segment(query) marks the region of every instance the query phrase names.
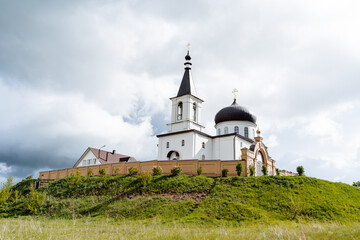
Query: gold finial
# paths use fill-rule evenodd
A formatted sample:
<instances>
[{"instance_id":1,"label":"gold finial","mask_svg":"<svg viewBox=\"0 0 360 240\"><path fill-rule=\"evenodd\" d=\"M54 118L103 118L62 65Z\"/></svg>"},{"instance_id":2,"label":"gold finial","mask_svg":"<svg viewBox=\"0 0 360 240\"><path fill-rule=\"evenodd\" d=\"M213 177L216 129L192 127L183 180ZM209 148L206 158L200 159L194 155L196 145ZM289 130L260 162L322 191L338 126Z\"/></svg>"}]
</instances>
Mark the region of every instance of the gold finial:
<instances>
[{"instance_id":1,"label":"gold finial","mask_svg":"<svg viewBox=\"0 0 360 240\"><path fill-rule=\"evenodd\" d=\"M261 132L259 128L258 128L256 132L259 136Z\"/></svg>"},{"instance_id":2,"label":"gold finial","mask_svg":"<svg viewBox=\"0 0 360 240\"><path fill-rule=\"evenodd\" d=\"M191 44L189 43L186 44L187 50L188 52L190 49Z\"/></svg>"},{"instance_id":3,"label":"gold finial","mask_svg":"<svg viewBox=\"0 0 360 240\"><path fill-rule=\"evenodd\" d=\"M234 95L234 100L236 100L237 95L236 95L238 91L235 87L232 92Z\"/></svg>"}]
</instances>

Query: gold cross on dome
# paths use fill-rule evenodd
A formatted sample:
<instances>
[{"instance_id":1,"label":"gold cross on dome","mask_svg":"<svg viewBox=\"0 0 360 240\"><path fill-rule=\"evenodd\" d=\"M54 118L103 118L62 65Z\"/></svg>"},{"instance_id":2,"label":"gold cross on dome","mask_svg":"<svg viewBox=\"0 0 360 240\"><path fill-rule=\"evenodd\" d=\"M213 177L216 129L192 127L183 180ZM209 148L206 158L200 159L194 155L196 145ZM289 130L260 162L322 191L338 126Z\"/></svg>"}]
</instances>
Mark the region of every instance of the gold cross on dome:
<instances>
[{"instance_id":1,"label":"gold cross on dome","mask_svg":"<svg viewBox=\"0 0 360 240\"><path fill-rule=\"evenodd\" d=\"M236 99L237 93L238 91L235 87L232 92L234 95L234 99Z\"/></svg>"},{"instance_id":2,"label":"gold cross on dome","mask_svg":"<svg viewBox=\"0 0 360 240\"><path fill-rule=\"evenodd\" d=\"M189 43L186 44L186 45L188 52L190 49L191 44Z\"/></svg>"}]
</instances>

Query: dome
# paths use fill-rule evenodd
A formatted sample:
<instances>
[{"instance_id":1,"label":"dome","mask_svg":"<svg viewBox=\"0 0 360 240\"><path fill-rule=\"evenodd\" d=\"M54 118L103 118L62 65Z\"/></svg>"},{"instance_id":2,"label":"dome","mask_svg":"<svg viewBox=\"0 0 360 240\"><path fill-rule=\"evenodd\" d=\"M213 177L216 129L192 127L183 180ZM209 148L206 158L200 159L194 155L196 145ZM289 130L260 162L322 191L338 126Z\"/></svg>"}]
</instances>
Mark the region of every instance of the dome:
<instances>
[{"instance_id":1,"label":"dome","mask_svg":"<svg viewBox=\"0 0 360 240\"><path fill-rule=\"evenodd\" d=\"M236 99L234 99L234 102L229 106L222 109L216 114L215 119L215 123L217 124L221 122L230 121L248 121L253 123L256 124L256 117L249 112L246 108L241 106L236 103Z\"/></svg>"}]
</instances>

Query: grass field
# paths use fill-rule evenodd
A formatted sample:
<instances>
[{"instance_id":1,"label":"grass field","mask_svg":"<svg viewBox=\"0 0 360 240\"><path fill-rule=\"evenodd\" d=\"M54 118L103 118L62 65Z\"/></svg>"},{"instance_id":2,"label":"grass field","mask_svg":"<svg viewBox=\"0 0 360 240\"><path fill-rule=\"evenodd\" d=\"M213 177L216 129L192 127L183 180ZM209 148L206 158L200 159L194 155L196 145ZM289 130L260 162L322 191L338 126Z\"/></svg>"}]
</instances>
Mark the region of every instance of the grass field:
<instances>
[{"instance_id":1,"label":"grass field","mask_svg":"<svg viewBox=\"0 0 360 240\"><path fill-rule=\"evenodd\" d=\"M235 227L223 225L195 225L175 221L169 222L164 222L158 219L154 219L146 221L132 221L130 220L118 221L108 218L86 218L70 220L66 219L58 219L54 220L43 218L26 217L18 219L0 219L0 239L90 239L360 239L360 224L351 223L347 224L341 223L325 223L313 222L301 223L287 222L275 223L272 225L252 224Z\"/></svg>"}]
</instances>

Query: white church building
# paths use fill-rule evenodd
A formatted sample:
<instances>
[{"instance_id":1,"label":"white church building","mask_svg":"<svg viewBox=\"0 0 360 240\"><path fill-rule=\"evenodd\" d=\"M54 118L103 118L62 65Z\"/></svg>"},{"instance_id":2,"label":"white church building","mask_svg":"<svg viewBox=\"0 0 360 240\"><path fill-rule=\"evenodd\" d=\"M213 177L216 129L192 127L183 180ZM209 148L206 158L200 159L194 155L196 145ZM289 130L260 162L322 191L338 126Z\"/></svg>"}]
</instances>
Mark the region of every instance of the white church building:
<instances>
[{"instance_id":1,"label":"white church building","mask_svg":"<svg viewBox=\"0 0 360 240\"><path fill-rule=\"evenodd\" d=\"M254 166L256 176L262 175L261 169L263 165L267 166L269 175L275 175L275 161L271 159L258 129L257 131L256 117L252 114L244 107L238 105L235 97L231 105L223 108L215 115L215 119L216 136L212 136L204 132L204 127L201 123L201 105L204 101L197 96L191 72L191 58L188 51L185 57L185 70L179 90L175 97L169 98L172 102L171 115L171 123L167 124L168 132L164 134L157 135L158 139L158 160L220 160L224 161L231 160L240 160L245 161L246 171L250 166Z\"/></svg>"}]
</instances>

